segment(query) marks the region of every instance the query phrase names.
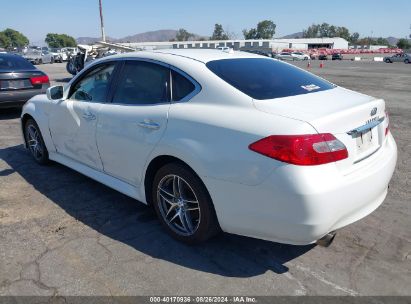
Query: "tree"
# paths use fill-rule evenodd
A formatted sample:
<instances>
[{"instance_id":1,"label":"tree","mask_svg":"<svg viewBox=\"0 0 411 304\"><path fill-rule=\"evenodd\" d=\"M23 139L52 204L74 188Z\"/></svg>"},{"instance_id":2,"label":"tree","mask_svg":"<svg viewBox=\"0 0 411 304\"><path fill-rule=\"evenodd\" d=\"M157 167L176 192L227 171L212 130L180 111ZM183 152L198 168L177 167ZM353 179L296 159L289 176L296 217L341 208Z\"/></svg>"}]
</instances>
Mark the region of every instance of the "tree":
<instances>
[{"instance_id":1,"label":"tree","mask_svg":"<svg viewBox=\"0 0 411 304\"><path fill-rule=\"evenodd\" d=\"M336 30L335 34L332 36L327 36L330 37L339 37L344 39L348 41L350 40L351 35L349 31L346 27L337 27Z\"/></svg>"},{"instance_id":2,"label":"tree","mask_svg":"<svg viewBox=\"0 0 411 304\"><path fill-rule=\"evenodd\" d=\"M328 23L324 23L320 25L319 30L320 37L330 37L329 32L330 25Z\"/></svg>"},{"instance_id":3,"label":"tree","mask_svg":"<svg viewBox=\"0 0 411 304\"><path fill-rule=\"evenodd\" d=\"M401 49L409 49L411 48L411 44L409 40L405 39L399 39L399 41L397 43L397 47Z\"/></svg>"},{"instance_id":4,"label":"tree","mask_svg":"<svg viewBox=\"0 0 411 304\"><path fill-rule=\"evenodd\" d=\"M372 43L372 39L368 38L370 37L367 37L357 40L357 43L355 44L362 45L371 45Z\"/></svg>"},{"instance_id":5,"label":"tree","mask_svg":"<svg viewBox=\"0 0 411 304\"><path fill-rule=\"evenodd\" d=\"M73 47L77 46L75 39L69 35L63 34L52 33L48 33L45 39L45 41L48 45L49 47L54 48Z\"/></svg>"},{"instance_id":6,"label":"tree","mask_svg":"<svg viewBox=\"0 0 411 304\"><path fill-rule=\"evenodd\" d=\"M315 38L320 37L320 25L314 24L313 24L310 26L305 30L303 30L303 38Z\"/></svg>"},{"instance_id":7,"label":"tree","mask_svg":"<svg viewBox=\"0 0 411 304\"><path fill-rule=\"evenodd\" d=\"M274 37L276 29L276 25L273 21L269 20L263 20L257 24L257 28L252 28L249 30L245 29L243 30L243 34L245 39L271 39Z\"/></svg>"},{"instance_id":8,"label":"tree","mask_svg":"<svg viewBox=\"0 0 411 304\"><path fill-rule=\"evenodd\" d=\"M15 30L8 28L7 29L1 32L0 33L0 44L4 43L6 48L18 47L22 47L26 46L30 43L29 42L28 38L21 33Z\"/></svg>"},{"instance_id":9,"label":"tree","mask_svg":"<svg viewBox=\"0 0 411 304\"><path fill-rule=\"evenodd\" d=\"M0 32L0 47L4 48L5 49L10 48L11 44L11 40L2 32Z\"/></svg>"},{"instance_id":10,"label":"tree","mask_svg":"<svg viewBox=\"0 0 411 304\"><path fill-rule=\"evenodd\" d=\"M327 37L329 38L338 37L348 40L346 41L351 41L352 36L349 31L346 27L343 27L331 25L327 23L322 23L324 24L313 24L303 31L303 38L317 38ZM359 36L355 39L358 40L360 34L356 33L355 34Z\"/></svg>"},{"instance_id":11,"label":"tree","mask_svg":"<svg viewBox=\"0 0 411 304\"><path fill-rule=\"evenodd\" d=\"M180 29L179 29L176 35L176 40L179 41L187 41L191 38L194 37L194 34L190 33L186 30L182 28Z\"/></svg>"},{"instance_id":12,"label":"tree","mask_svg":"<svg viewBox=\"0 0 411 304\"><path fill-rule=\"evenodd\" d=\"M351 34L349 41L350 43L355 44L358 42L360 36L358 32L353 32L355 33Z\"/></svg>"},{"instance_id":13,"label":"tree","mask_svg":"<svg viewBox=\"0 0 411 304\"><path fill-rule=\"evenodd\" d=\"M243 32L244 37L246 40L253 39L259 39L258 32L257 34L257 29L253 28L249 30L244 29Z\"/></svg>"},{"instance_id":14,"label":"tree","mask_svg":"<svg viewBox=\"0 0 411 304\"><path fill-rule=\"evenodd\" d=\"M384 38L380 37L374 40L375 45L379 45L390 46L390 44L388 40Z\"/></svg>"},{"instance_id":15,"label":"tree","mask_svg":"<svg viewBox=\"0 0 411 304\"><path fill-rule=\"evenodd\" d=\"M223 28L224 27L220 24L215 24L214 30L212 35L210 39L211 40L229 40L229 37Z\"/></svg>"},{"instance_id":16,"label":"tree","mask_svg":"<svg viewBox=\"0 0 411 304\"><path fill-rule=\"evenodd\" d=\"M257 26L257 32L260 38L258 39L271 39L274 37L276 28L276 24L274 24L274 22L269 20L265 20L260 22L259 22Z\"/></svg>"}]
</instances>

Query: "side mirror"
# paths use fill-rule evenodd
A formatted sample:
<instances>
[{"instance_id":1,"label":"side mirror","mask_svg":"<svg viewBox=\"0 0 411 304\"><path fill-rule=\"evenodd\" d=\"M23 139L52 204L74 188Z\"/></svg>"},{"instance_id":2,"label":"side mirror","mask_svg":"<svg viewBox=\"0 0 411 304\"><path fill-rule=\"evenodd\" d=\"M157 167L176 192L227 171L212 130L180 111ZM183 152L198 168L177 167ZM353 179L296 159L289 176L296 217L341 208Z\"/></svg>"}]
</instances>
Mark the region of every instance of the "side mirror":
<instances>
[{"instance_id":1,"label":"side mirror","mask_svg":"<svg viewBox=\"0 0 411 304\"><path fill-rule=\"evenodd\" d=\"M47 89L46 94L48 99L51 100L59 100L63 98L63 86L59 85L61 86L53 86Z\"/></svg>"}]
</instances>

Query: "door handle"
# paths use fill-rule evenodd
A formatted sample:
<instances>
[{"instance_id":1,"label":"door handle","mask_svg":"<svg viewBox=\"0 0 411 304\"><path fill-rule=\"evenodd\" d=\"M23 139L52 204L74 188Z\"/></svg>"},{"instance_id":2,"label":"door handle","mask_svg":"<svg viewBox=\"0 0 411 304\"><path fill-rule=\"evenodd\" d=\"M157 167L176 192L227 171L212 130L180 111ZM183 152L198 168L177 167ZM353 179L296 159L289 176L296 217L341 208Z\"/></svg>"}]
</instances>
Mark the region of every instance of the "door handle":
<instances>
[{"instance_id":1,"label":"door handle","mask_svg":"<svg viewBox=\"0 0 411 304\"><path fill-rule=\"evenodd\" d=\"M93 114L89 112L84 112L82 116L84 119L89 121L97 119L95 118L97 117Z\"/></svg>"},{"instance_id":2,"label":"door handle","mask_svg":"<svg viewBox=\"0 0 411 304\"><path fill-rule=\"evenodd\" d=\"M140 127L149 129L153 130L157 130L161 127L160 126L159 124L154 122L150 120L145 120L137 124L140 126Z\"/></svg>"}]
</instances>

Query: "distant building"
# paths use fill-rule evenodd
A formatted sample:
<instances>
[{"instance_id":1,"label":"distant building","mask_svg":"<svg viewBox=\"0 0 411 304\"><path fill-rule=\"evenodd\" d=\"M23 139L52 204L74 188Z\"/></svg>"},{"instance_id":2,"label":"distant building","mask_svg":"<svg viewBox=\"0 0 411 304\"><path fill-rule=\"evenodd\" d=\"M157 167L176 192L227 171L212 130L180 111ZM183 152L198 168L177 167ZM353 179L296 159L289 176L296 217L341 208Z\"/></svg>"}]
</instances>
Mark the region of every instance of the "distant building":
<instances>
[{"instance_id":1,"label":"distant building","mask_svg":"<svg viewBox=\"0 0 411 304\"><path fill-rule=\"evenodd\" d=\"M203 41L161 42L124 43L120 44L134 48L149 49L168 49L173 48L177 49L186 48L206 48L229 47L239 51L239 49L246 50L254 50L258 49L265 50L280 51L284 49L294 49L303 50L323 48L334 49L348 49L348 41L342 38L302 38L298 39L283 39L261 40L237 40L215 41Z\"/></svg>"}]
</instances>

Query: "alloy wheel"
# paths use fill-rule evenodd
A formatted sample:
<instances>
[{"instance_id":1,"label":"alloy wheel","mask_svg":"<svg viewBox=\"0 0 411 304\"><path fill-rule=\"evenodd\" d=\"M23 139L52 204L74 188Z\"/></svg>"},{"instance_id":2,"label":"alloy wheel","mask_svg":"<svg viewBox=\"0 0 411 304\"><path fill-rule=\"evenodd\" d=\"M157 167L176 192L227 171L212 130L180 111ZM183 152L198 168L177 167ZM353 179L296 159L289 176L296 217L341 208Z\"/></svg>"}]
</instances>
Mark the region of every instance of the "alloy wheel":
<instances>
[{"instance_id":1,"label":"alloy wheel","mask_svg":"<svg viewBox=\"0 0 411 304\"><path fill-rule=\"evenodd\" d=\"M38 130L33 124L29 124L27 127L27 134L28 138L27 143L29 147L31 153L36 160L40 160L43 157L44 153L44 148L41 140L41 136L39 131Z\"/></svg>"},{"instance_id":2,"label":"alloy wheel","mask_svg":"<svg viewBox=\"0 0 411 304\"><path fill-rule=\"evenodd\" d=\"M169 227L176 233L182 236L191 236L196 232L200 224L201 213L200 206L196 195L189 183L178 175L171 174L163 177L158 184L157 193L157 203L162 217Z\"/></svg>"}]
</instances>

